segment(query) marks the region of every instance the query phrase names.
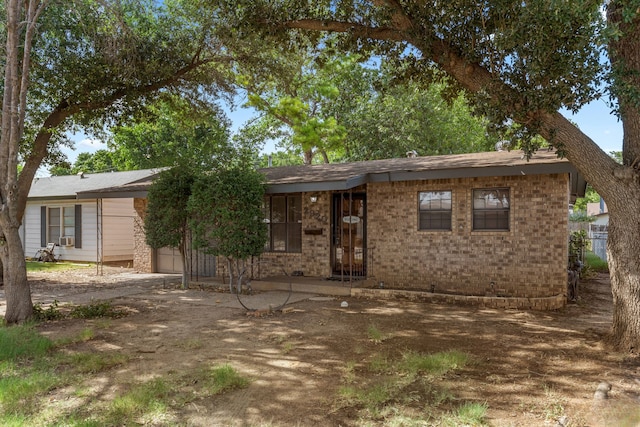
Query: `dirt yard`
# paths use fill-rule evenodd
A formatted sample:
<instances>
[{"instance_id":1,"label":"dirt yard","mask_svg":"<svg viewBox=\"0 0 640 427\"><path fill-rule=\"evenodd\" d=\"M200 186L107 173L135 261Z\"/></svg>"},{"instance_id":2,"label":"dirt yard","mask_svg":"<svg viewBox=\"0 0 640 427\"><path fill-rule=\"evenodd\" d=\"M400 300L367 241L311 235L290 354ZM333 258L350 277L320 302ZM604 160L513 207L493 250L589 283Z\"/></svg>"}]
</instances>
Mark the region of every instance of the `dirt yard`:
<instances>
[{"instance_id":1,"label":"dirt yard","mask_svg":"<svg viewBox=\"0 0 640 427\"><path fill-rule=\"evenodd\" d=\"M434 385L431 394L407 386L403 403L389 405L411 413L414 422L435 395L447 394L442 411L464 402L487 403L487 424L494 426L635 426L640 412L640 360L608 350L606 340L612 317L610 289L607 276L599 276L581 284L580 301L556 312L507 311L461 306L453 306L398 300L371 300L348 298L307 298L287 305L289 311L249 317L245 310L217 304L223 294L196 287L187 293L177 290L164 278L149 286L148 292L116 298L113 304L129 308L129 316L111 320L64 320L41 325L40 330L53 339L73 336L89 326L96 332L92 340L76 345L78 351L121 352L130 356L127 364L91 379L93 399L108 399L131 385L205 364L229 363L252 381L248 387L213 398L193 401L177 410L176 419L183 425L214 426L333 426L392 425L383 414L373 419L364 416L365 408L342 402L338 390L347 383L354 385L369 383L376 374L368 368L376 358L396 359L409 350L428 354L455 349L470 354L472 362L457 372L432 379ZM66 291L83 292L129 288L136 285L135 274L123 281L122 269L107 269L104 276L96 277L92 273L44 273L30 276L36 297L63 295ZM612 385L608 400L594 400L594 391L602 381ZM51 402L66 400L70 406L78 397L59 390ZM369 331L373 327L383 338L372 341ZM345 300L349 307L340 307Z\"/></svg>"}]
</instances>

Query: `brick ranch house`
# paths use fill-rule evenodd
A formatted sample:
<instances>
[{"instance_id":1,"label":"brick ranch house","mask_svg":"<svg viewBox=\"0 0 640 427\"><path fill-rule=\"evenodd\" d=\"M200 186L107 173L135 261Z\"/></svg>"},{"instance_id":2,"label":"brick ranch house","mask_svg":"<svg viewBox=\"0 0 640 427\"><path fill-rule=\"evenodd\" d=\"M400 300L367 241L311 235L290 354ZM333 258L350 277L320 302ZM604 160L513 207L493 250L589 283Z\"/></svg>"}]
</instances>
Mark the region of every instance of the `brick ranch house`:
<instances>
[{"instance_id":1,"label":"brick ranch house","mask_svg":"<svg viewBox=\"0 0 640 427\"><path fill-rule=\"evenodd\" d=\"M554 152L539 151L528 162L518 150L469 154L406 158L347 163L264 168L268 188L265 203L265 222L269 229L269 238L257 276L261 279L286 271L294 275L347 282L353 296L394 289L413 295L439 295L448 300L464 299L486 305L489 299L499 306L523 308L554 309L566 304L569 205L584 193L586 183L566 159L559 159ZM153 250L146 246L141 225L146 209L145 187L107 189L102 197L133 193L136 215L134 267L147 272L157 271L157 260ZM215 274L222 276L227 263L219 259Z\"/></svg>"}]
</instances>

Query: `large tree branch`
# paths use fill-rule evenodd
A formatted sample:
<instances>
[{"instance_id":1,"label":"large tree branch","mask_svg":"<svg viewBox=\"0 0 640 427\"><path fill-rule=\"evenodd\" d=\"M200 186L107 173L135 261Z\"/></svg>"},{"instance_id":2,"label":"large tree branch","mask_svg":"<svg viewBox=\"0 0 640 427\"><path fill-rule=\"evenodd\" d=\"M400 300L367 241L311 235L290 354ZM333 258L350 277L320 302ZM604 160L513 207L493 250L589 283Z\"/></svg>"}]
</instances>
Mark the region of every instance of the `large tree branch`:
<instances>
[{"instance_id":1,"label":"large tree branch","mask_svg":"<svg viewBox=\"0 0 640 427\"><path fill-rule=\"evenodd\" d=\"M137 97L153 93L163 88L168 87L178 82L190 72L213 61L213 57L208 59L191 62L168 77L140 87L123 87L115 90L107 97L98 101L80 101L72 102L68 100L62 101L46 118L34 140L31 152L25 160L24 166L18 179L18 192L20 196L17 204L16 217L21 219L25 209L29 189L39 167L48 154L48 146L52 137L52 131L59 127L66 119L80 112L86 112L95 111L107 108L126 96L133 95Z\"/></svg>"},{"instance_id":2,"label":"large tree branch","mask_svg":"<svg viewBox=\"0 0 640 427\"><path fill-rule=\"evenodd\" d=\"M622 122L624 134L623 141L623 164L628 165L635 165L636 169L640 169L640 144L633 142L640 140L640 11L637 11L634 20L625 19L625 8L632 7L621 2L616 1L611 3L607 9L607 16L609 21L618 27L618 30L625 36L616 38L610 41L608 51L615 79L612 91L617 95L620 116L623 118Z\"/></svg>"},{"instance_id":3,"label":"large tree branch","mask_svg":"<svg viewBox=\"0 0 640 427\"><path fill-rule=\"evenodd\" d=\"M409 43L421 51L424 56L437 65L471 93L485 91L491 96L497 93L502 94L501 99L493 100L508 105L512 117L516 122L527 125L534 121L540 124L539 132L545 139L562 143L566 156L595 188L603 194L615 191L615 184L609 177L621 167L597 146L595 142L559 113L551 113L543 111L531 111L526 108L526 99L479 64L467 60L447 40L436 36L426 37L422 33L420 38L414 36L410 17L402 13L400 4L385 1L386 5L393 7L395 11L393 22L398 27L372 27L355 23L314 19L295 20L283 23L284 27L320 31L348 33L357 38Z\"/></svg>"},{"instance_id":4,"label":"large tree branch","mask_svg":"<svg viewBox=\"0 0 640 427\"><path fill-rule=\"evenodd\" d=\"M159 90L170 86L180 81L184 76L198 68L214 61L213 57L205 60L194 61L185 66L166 78L157 81L149 84L138 87L123 87L116 89L107 97L98 101L78 101L76 102L70 101L67 108L75 114L81 111L93 111L103 109L112 105L117 101L129 95L137 96L141 96L155 92Z\"/></svg>"},{"instance_id":5,"label":"large tree branch","mask_svg":"<svg viewBox=\"0 0 640 427\"><path fill-rule=\"evenodd\" d=\"M391 27L383 27L377 28L355 23L314 19L302 19L284 22L282 25L287 28L294 28L307 30L349 33L361 38L368 38L378 40L387 40L401 42L406 40L406 35L404 32Z\"/></svg>"}]
</instances>

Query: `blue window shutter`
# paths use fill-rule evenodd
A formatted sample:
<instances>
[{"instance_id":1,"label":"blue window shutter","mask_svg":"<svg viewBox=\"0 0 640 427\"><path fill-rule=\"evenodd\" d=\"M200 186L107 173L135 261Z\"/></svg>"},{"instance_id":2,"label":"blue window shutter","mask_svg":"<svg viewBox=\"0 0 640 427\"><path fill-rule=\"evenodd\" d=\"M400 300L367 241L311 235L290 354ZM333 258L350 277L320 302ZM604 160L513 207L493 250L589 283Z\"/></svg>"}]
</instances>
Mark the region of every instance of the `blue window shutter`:
<instances>
[{"instance_id":1,"label":"blue window shutter","mask_svg":"<svg viewBox=\"0 0 640 427\"><path fill-rule=\"evenodd\" d=\"M41 242L40 246L44 248L45 247L47 246L46 229L47 231L47 210L46 206L41 206L41 234Z\"/></svg>"},{"instance_id":2,"label":"blue window shutter","mask_svg":"<svg viewBox=\"0 0 640 427\"><path fill-rule=\"evenodd\" d=\"M75 248L82 248L82 205L75 205L75 242L74 244Z\"/></svg>"}]
</instances>

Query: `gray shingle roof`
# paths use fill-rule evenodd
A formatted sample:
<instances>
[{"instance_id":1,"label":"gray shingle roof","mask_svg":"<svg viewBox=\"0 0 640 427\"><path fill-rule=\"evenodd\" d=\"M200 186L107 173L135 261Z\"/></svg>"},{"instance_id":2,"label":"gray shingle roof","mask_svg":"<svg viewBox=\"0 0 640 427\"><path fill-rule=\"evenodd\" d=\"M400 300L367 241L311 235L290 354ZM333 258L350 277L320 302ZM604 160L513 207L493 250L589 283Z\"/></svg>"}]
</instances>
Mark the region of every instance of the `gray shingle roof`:
<instances>
[{"instance_id":1,"label":"gray shingle roof","mask_svg":"<svg viewBox=\"0 0 640 427\"><path fill-rule=\"evenodd\" d=\"M259 169L265 174L269 193L288 193L308 191L326 191L347 190L371 182L384 182L472 177L528 175L558 173L571 173L571 193L573 197L584 195L584 188L586 184L568 160L558 158L555 152L542 150L534 154L530 160L525 159L521 151L508 151L391 159L343 163L278 167ZM69 196L78 194L78 198L125 197L144 197L155 176L161 170L146 170L144 171L120 172L87 175L82 179L76 176L43 178L34 183L29 197L54 197L64 195Z\"/></svg>"},{"instance_id":2,"label":"gray shingle roof","mask_svg":"<svg viewBox=\"0 0 640 427\"><path fill-rule=\"evenodd\" d=\"M521 151L507 151L406 158L401 158L345 163L280 167L260 169L266 176L270 192L324 191L333 190L345 190L369 182L381 182L489 176L506 176L551 173L575 173L575 168L565 159L559 159L555 152L542 150L534 154L530 160L525 159Z\"/></svg>"},{"instance_id":3,"label":"gray shingle roof","mask_svg":"<svg viewBox=\"0 0 640 427\"><path fill-rule=\"evenodd\" d=\"M76 198L77 193L85 191L94 191L99 189L115 187L144 180L159 173L160 169L147 169L145 170L115 172L103 173L36 178L33 182L28 197L30 199L47 199Z\"/></svg>"}]
</instances>

